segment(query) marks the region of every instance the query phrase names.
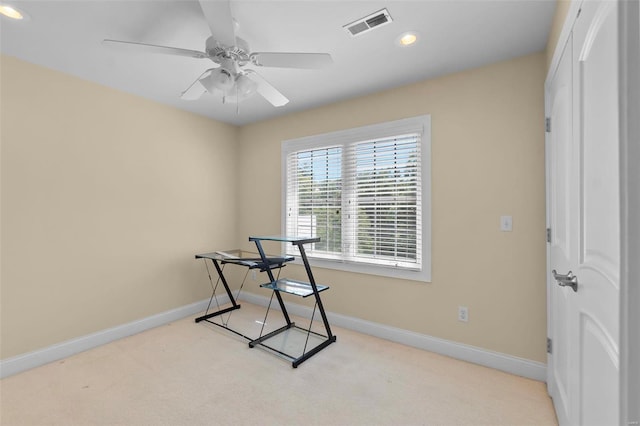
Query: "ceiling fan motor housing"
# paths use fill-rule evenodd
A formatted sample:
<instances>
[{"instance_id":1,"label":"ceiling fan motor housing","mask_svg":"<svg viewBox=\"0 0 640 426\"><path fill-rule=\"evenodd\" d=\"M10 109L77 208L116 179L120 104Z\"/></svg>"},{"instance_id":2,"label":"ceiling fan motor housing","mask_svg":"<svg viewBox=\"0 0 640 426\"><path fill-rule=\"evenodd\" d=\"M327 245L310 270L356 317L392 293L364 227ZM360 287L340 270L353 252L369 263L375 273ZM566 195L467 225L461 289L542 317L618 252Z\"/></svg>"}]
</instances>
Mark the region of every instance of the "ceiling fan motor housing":
<instances>
[{"instance_id":1,"label":"ceiling fan motor housing","mask_svg":"<svg viewBox=\"0 0 640 426\"><path fill-rule=\"evenodd\" d=\"M231 60L235 62L241 67L250 62L250 56L248 52L248 46L246 42L240 38L236 38L236 46L225 46L216 41L213 37L209 37L206 41L205 51L211 60L217 63L221 63L225 60Z\"/></svg>"}]
</instances>

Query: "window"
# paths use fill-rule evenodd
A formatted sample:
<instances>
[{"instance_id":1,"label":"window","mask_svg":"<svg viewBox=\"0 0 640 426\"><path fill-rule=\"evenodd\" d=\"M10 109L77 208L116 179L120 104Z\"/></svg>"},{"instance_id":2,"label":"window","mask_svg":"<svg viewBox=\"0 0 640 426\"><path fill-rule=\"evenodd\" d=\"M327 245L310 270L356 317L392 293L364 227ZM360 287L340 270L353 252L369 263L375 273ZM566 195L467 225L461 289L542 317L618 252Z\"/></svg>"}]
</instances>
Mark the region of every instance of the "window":
<instances>
[{"instance_id":1,"label":"window","mask_svg":"<svg viewBox=\"0 0 640 426\"><path fill-rule=\"evenodd\" d=\"M320 237L321 241L307 247L307 253L312 263L318 266L430 282L430 116L422 116L398 121L286 141L282 144L283 166L283 230L286 235ZM296 248L289 245L284 248L291 255Z\"/></svg>"}]
</instances>

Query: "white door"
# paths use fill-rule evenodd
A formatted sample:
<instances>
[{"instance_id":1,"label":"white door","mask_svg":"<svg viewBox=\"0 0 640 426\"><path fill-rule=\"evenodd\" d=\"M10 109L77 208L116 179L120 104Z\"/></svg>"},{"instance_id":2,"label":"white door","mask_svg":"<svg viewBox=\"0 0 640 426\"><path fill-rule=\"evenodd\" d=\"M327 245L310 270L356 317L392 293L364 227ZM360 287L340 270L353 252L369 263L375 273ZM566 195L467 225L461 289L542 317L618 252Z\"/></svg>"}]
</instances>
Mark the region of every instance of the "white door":
<instances>
[{"instance_id":1,"label":"white door","mask_svg":"<svg viewBox=\"0 0 640 426\"><path fill-rule=\"evenodd\" d=\"M569 424L570 392L571 337L577 330L571 330L575 296L570 289L559 287L551 274L552 269L566 274L577 261L576 236L571 228L575 205L575 193L572 189L577 173L577 149L573 135L573 96L572 39L570 35L549 89L547 97L547 113L552 127L547 136L548 191L550 239L550 267L548 273L548 301L548 334L551 339L547 368L549 393L553 399L560 425Z\"/></svg>"},{"instance_id":2,"label":"white door","mask_svg":"<svg viewBox=\"0 0 640 426\"><path fill-rule=\"evenodd\" d=\"M561 424L600 425L618 425L620 419L619 394L620 374L619 359L620 240L618 68L618 4L614 1L584 1L579 15L550 89L548 105L552 128L549 137L549 155L550 203L549 220L552 231L550 247L550 270L557 271L557 280L551 277L549 290L550 332L552 343L549 366L549 389ZM557 283L571 284L576 281L578 290ZM565 111L568 101L570 112Z\"/></svg>"}]
</instances>

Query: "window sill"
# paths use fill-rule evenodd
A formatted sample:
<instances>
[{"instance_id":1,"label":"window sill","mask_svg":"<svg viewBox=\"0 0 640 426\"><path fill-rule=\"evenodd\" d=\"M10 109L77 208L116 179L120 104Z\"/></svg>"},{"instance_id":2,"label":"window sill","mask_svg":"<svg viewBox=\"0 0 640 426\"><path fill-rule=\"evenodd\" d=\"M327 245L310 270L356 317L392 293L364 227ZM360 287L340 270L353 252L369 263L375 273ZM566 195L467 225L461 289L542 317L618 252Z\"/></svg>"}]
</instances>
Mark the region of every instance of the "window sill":
<instances>
[{"instance_id":1,"label":"window sill","mask_svg":"<svg viewBox=\"0 0 640 426\"><path fill-rule=\"evenodd\" d=\"M408 280L423 282L431 282L430 271L423 270L421 271L402 269L384 266L368 264L351 263L342 261L316 258L308 258L310 265L314 268L319 268L330 269L348 272L386 277L390 278ZM299 265L304 265L298 254L292 263Z\"/></svg>"}]
</instances>

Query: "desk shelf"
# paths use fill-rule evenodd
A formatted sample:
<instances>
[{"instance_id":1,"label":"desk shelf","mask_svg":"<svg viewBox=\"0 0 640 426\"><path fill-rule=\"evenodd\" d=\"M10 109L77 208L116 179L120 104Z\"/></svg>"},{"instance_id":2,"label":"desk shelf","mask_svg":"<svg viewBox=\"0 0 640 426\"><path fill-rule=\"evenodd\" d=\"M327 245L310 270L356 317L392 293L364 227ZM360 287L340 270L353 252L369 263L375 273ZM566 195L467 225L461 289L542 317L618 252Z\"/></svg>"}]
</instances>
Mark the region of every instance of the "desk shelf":
<instances>
[{"instance_id":1,"label":"desk shelf","mask_svg":"<svg viewBox=\"0 0 640 426\"><path fill-rule=\"evenodd\" d=\"M260 285L260 287L295 295L305 298L314 294L314 290L310 283L295 280L287 278L283 278L273 282ZM317 290L318 293L328 289L329 287L325 285L316 284Z\"/></svg>"}]
</instances>

